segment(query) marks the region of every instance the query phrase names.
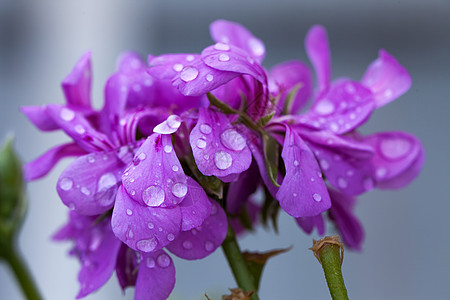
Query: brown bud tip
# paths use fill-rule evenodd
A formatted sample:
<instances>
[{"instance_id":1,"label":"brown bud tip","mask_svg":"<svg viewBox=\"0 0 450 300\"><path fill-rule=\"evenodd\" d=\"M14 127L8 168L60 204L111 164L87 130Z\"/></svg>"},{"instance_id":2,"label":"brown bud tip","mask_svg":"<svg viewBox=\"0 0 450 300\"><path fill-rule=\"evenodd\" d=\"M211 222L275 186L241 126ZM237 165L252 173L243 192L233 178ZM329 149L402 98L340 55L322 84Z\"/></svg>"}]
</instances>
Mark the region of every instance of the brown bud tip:
<instances>
[{"instance_id":1,"label":"brown bud tip","mask_svg":"<svg viewBox=\"0 0 450 300\"><path fill-rule=\"evenodd\" d=\"M333 236L325 236L324 238L317 241L313 239L313 246L308 249L312 250L314 255L321 264L320 255L321 252L326 246L331 245L336 245L340 248L340 252L341 264L341 266L343 261L344 255L344 250L343 243L340 242L338 234Z\"/></svg>"}]
</instances>

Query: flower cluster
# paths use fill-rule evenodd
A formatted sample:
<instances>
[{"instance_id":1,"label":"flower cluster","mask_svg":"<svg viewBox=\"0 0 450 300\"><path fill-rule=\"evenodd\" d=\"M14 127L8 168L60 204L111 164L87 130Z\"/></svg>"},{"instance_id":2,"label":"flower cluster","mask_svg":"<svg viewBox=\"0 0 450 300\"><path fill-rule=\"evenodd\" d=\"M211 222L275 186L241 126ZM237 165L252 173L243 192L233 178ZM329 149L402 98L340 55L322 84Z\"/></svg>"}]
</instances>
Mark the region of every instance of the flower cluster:
<instances>
[{"instance_id":1,"label":"flower cluster","mask_svg":"<svg viewBox=\"0 0 450 300\"><path fill-rule=\"evenodd\" d=\"M121 287L136 286L135 299L166 299L175 284L175 269L167 251L182 258L191 260L204 258L222 244L228 229L227 215L236 232L245 229L239 220L246 216L254 222L260 216L265 219L280 207L308 234L316 227L320 235L325 231L325 213L334 222L348 246L359 250L363 239L362 226L353 214L354 196L376 188L400 188L412 181L418 174L424 161L424 151L418 139L404 132L385 132L364 136L358 132L358 127L368 120L373 111L404 94L410 88L411 80L406 70L384 49L359 81L344 78L331 82L330 52L325 29L315 25L306 36L306 50L316 73L318 87L313 90L311 74L307 65L299 61L291 61L276 66L269 71L261 65L266 52L263 42L239 24L219 19L211 24L210 31L215 44L206 48L199 54L168 54L154 57L149 55L147 65L135 53L126 53L120 58L117 71L108 80L105 87L105 105L99 112L91 107L91 54L86 52L62 83L67 104L22 108L23 113L40 129L46 131L61 129L72 138L73 142L56 147L25 166L25 178L32 180L45 176L62 157L73 156L77 158L62 172L57 184L57 191L64 204L71 208L69 222L54 238L76 242L72 252L83 262L79 276L81 287L78 297L82 297L101 287L115 270ZM266 192L263 207L251 201L257 188ZM305 109L310 98L313 105Z\"/></svg>"}]
</instances>

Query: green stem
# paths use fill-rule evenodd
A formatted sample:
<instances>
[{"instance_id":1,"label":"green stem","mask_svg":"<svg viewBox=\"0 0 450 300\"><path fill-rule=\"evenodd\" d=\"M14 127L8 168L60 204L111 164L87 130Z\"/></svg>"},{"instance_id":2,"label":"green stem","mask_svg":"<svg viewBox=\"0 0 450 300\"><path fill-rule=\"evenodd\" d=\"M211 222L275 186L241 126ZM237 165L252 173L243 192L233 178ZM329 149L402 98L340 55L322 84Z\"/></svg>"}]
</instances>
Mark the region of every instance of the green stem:
<instances>
[{"instance_id":1,"label":"green stem","mask_svg":"<svg viewBox=\"0 0 450 300\"><path fill-rule=\"evenodd\" d=\"M222 249L229 264L235 279L239 287L246 292L249 291L254 291L254 292L251 298L253 300L260 300L257 294L257 290L254 277L250 271L237 242L236 237L234 231L229 224L227 235L222 245Z\"/></svg>"},{"instance_id":2,"label":"green stem","mask_svg":"<svg viewBox=\"0 0 450 300\"><path fill-rule=\"evenodd\" d=\"M8 250L5 251L4 256L5 260L6 260L14 273L17 280L23 292L28 300L43 300L26 265L20 255L16 250L15 252L15 247L11 246Z\"/></svg>"},{"instance_id":3,"label":"green stem","mask_svg":"<svg viewBox=\"0 0 450 300\"><path fill-rule=\"evenodd\" d=\"M348 300L347 292L342 274L341 267L341 249L339 245L333 244L327 244L318 252L325 276L330 293L333 300Z\"/></svg>"}]
</instances>

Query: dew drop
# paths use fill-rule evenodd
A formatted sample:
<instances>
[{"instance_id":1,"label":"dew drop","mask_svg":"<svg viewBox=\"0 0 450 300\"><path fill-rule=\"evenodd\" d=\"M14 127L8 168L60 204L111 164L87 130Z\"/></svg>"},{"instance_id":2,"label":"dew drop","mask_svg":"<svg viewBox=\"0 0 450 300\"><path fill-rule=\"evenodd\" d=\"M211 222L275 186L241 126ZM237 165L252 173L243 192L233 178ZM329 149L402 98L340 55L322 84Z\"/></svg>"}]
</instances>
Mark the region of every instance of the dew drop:
<instances>
[{"instance_id":1,"label":"dew drop","mask_svg":"<svg viewBox=\"0 0 450 300\"><path fill-rule=\"evenodd\" d=\"M323 159L321 159L320 162L321 167L323 170L327 170L329 167L330 166L327 160Z\"/></svg>"},{"instance_id":2,"label":"dew drop","mask_svg":"<svg viewBox=\"0 0 450 300\"><path fill-rule=\"evenodd\" d=\"M186 58L186 60L190 62L194 60L195 59L193 55L188 55Z\"/></svg>"},{"instance_id":3,"label":"dew drop","mask_svg":"<svg viewBox=\"0 0 450 300\"><path fill-rule=\"evenodd\" d=\"M338 186L342 189L343 189L347 188L348 184L347 180L342 177L338 177Z\"/></svg>"},{"instance_id":4,"label":"dew drop","mask_svg":"<svg viewBox=\"0 0 450 300\"><path fill-rule=\"evenodd\" d=\"M133 214L132 210L131 209L127 209L126 212L127 215L130 216Z\"/></svg>"},{"instance_id":5,"label":"dew drop","mask_svg":"<svg viewBox=\"0 0 450 300\"><path fill-rule=\"evenodd\" d=\"M147 224L147 225L149 229L154 229L154 224L150 222Z\"/></svg>"},{"instance_id":6,"label":"dew drop","mask_svg":"<svg viewBox=\"0 0 450 300\"><path fill-rule=\"evenodd\" d=\"M95 158L92 156L88 156L87 160L88 160L89 163L94 163L95 162Z\"/></svg>"},{"instance_id":7,"label":"dew drop","mask_svg":"<svg viewBox=\"0 0 450 300\"><path fill-rule=\"evenodd\" d=\"M85 133L86 132L85 128L81 125L80 126L79 124L74 127L74 128L77 133L81 135Z\"/></svg>"},{"instance_id":8,"label":"dew drop","mask_svg":"<svg viewBox=\"0 0 450 300\"><path fill-rule=\"evenodd\" d=\"M311 182L314 182L316 180L312 177L310 178Z\"/></svg>"},{"instance_id":9,"label":"dew drop","mask_svg":"<svg viewBox=\"0 0 450 300\"><path fill-rule=\"evenodd\" d=\"M170 233L167 235L167 240L169 241L173 241L175 238L174 234Z\"/></svg>"},{"instance_id":10,"label":"dew drop","mask_svg":"<svg viewBox=\"0 0 450 300\"><path fill-rule=\"evenodd\" d=\"M224 62L226 62L230 60L230 59L229 55L225 54L220 54L219 59L219 61Z\"/></svg>"},{"instance_id":11,"label":"dew drop","mask_svg":"<svg viewBox=\"0 0 450 300\"><path fill-rule=\"evenodd\" d=\"M187 193L187 185L183 183L177 183L172 186L172 194L175 196L180 198L185 196Z\"/></svg>"},{"instance_id":12,"label":"dew drop","mask_svg":"<svg viewBox=\"0 0 450 300\"><path fill-rule=\"evenodd\" d=\"M376 176L379 178L381 178L385 176L387 172L386 168L382 167L381 167L377 169L376 172Z\"/></svg>"},{"instance_id":13,"label":"dew drop","mask_svg":"<svg viewBox=\"0 0 450 300\"><path fill-rule=\"evenodd\" d=\"M66 191L70 190L73 186L73 181L71 179L67 178L63 178L60 182L59 185L62 190Z\"/></svg>"},{"instance_id":14,"label":"dew drop","mask_svg":"<svg viewBox=\"0 0 450 300\"><path fill-rule=\"evenodd\" d=\"M162 227L159 227L158 230L160 232L162 232L163 228L162 230Z\"/></svg>"},{"instance_id":15,"label":"dew drop","mask_svg":"<svg viewBox=\"0 0 450 300\"><path fill-rule=\"evenodd\" d=\"M200 125L200 132L202 132L204 134L210 134L212 130L211 126L208 124L204 123Z\"/></svg>"},{"instance_id":16,"label":"dew drop","mask_svg":"<svg viewBox=\"0 0 450 300\"><path fill-rule=\"evenodd\" d=\"M322 199L321 195L317 193L315 193L313 194L313 198L316 202L320 202Z\"/></svg>"},{"instance_id":17,"label":"dew drop","mask_svg":"<svg viewBox=\"0 0 450 300\"><path fill-rule=\"evenodd\" d=\"M293 193L293 197L297 197L297 193Z\"/></svg>"},{"instance_id":18,"label":"dew drop","mask_svg":"<svg viewBox=\"0 0 450 300\"><path fill-rule=\"evenodd\" d=\"M206 80L209 82L211 82L214 78L215 77L211 74L207 74L206 76Z\"/></svg>"},{"instance_id":19,"label":"dew drop","mask_svg":"<svg viewBox=\"0 0 450 300\"><path fill-rule=\"evenodd\" d=\"M209 160L209 155L205 154L204 157L205 160Z\"/></svg>"},{"instance_id":20,"label":"dew drop","mask_svg":"<svg viewBox=\"0 0 450 300\"><path fill-rule=\"evenodd\" d=\"M137 193L136 192L135 190L131 190L130 194L133 196Z\"/></svg>"},{"instance_id":21,"label":"dew drop","mask_svg":"<svg viewBox=\"0 0 450 300\"><path fill-rule=\"evenodd\" d=\"M198 139L196 143L196 145L199 149L203 149L205 148L207 143L206 142L206 141L202 139Z\"/></svg>"},{"instance_id":22,"label":"dew drop","mask_svg":"<svg viewBox=\"0 0 450 300\"><path fill-rule=\"evenodd\" d=\"M351 120L355 120L356 118L356 114L355 113L351 113L349 116L349 117Z\"/></svg>"},{"instance_id":23,"label":"dew drop","mask_svg":"<svg viewBox=\"0 0 450 300\"><path fill-rule=\"evenodd\" d=\"M150 257L149 256L146 260L146 266L149 268L154 268L156 264L154 259Z\"/></svg>"},{"instance_id":24,"label":"dew drop","mask_svg":"<svg viewBox=\"0 0 450 300\"><path fill-rule=\"evenodd\" d=\"M177 115L170 115L167 119L167 124L170 128L177 129L180 127L181 123L181 118Z\"/></svg>"},{"instance_id":25,"label":"dew drop","mask_svg":"<svg viewBox=\"0 0 450 300\"><path fill-rule=\"evenodd\" d=\"M230 154L224 151L219 151L221 152L217 152L214 157L214 161L217 168L221 170L225 170L229 168L231 166L232 162L232 158Z\"/></svg>"},{"instance_id":26,"label":"dew drop","mask_svg":"<svg viewBox=\"0 0 450 300\"><path fill-rule=\"evenodd\" d=\"M179 72L183 69L183 65L178 63L173 66L174 71Z\"/></svg>"},{"instance_id":27,"label":"dew drop","mask_svg":"<svg viewBox=\"0 0 450 300\"><path fill-rule=\"evenodd\" d=\"M380 149L384 157L388 159L395 160L399 159L403 157L408 153L409 153L412 147L412 145L410 141L406 139L394 138L385 138L387 139L383 139L380 143Z\"/></svg>"},{"instance_id":28,"label":"dew drop","mask_svg":"<svg viewBox=\"0 0 450 300\"><path fill-rule=\"evenodd\" d=\"M384 96L387 98L391 98L393 94L392 90L391 89L387 89L386 91L385 89Z\"/></svg>"},{"instance_id":29,"label":"dew drop","mask_svg":"<svg viewBox=\"0 0 450 300\"><path fill-rule=\"evenodd\" d=\"M354 171L352 170L347 170L346 174L349 178L350 177L354 175Z\"/></svg>"},{"instance_id":30,"label":"dew drop","mask_svg":"<svg viewBox=\"0 0 450 300\"><path fill-rule=\"evenodd\" d=\"M230 50L230 46L224 43L219 43L221 42L214 44L214 49L221 51L228 51Z\"/></svg>"},{"instance_id":31,"label":"dew drop","mask_svg":"<svg viewBox=\"0 0 450 300\"><path fill-rule=\"evenodd\" d=\"M109 172L101 176L101 177L98 182L97 191L98 192L104 192L115 186L117 183L116 177L115 177L113 173Z\"/></svg>"},{"instance_id":32,"label":"dew drop","mask_svg":"<svg viewBox=\"0 0 450 300\"><path fill-rule=\"evenodd\" d=\"M337 123L333 122L330 124L330 129L334 132L338 132L339 130L339 125Z\"/></svg>"},{"instance_id":33,"label":"dew drop","mask_svg":"<svg viewBox=\"0 0 450 300\"><path fill-rule=\"evenodd\" d=\"M242 135L238 133L235 129L228 129L223 132L220 136L221 141L224 146L231 150L238 151L240 151L244 149L246 145L246 142Z\"/></svg>"},{"instance_id":34,"label":"dew drop","mask_svg":"<svg viewBox=\"0 0 450 300\"><path fill-rule=\"evenodd\" d=\"M172 169L175 173L176 172L179 170L179 167L175 165L173 167L172 165Z\"/></svg>"},{"instance_id":35,"label":"dew drop","mask_svg":"<svg viewBox=\"0 0 450 300\"><path fill-rule=\"evenodd\" d=\"M127 234L127 236L130 240L131 239L134 237L134 234L132 230L130 229Z\"/></svg>"},{"instance_id":36,"label":"dew drop","mask_svg":"<svg viewBox=\"0 0 450 300\"><path fill-rule=\"evenodd\" d=\"M81 187L81 191L80 189L81 193L82 193L87 196L89 196L91 192L90 191L89 189L85 187Z\"/></svg>"},{"instance_id":37,"label":"dew drop","mask_svg":"<svg viewBox=\"0 0 450 300\"><path fill-rule=\"evenodd\" d=\"M138 155L138 159L142 161L146 159L146 154L145 153L141 153Z\"/></svg>"},{"instance_id":38,"label":"dew drop","mask_svg":"<svg viewBox=\"0 0 450 300\"><path fill-rule=\"evenodd\" d=\"M134 178L130 178L129 181L131 183L135 182L135 179Z\"/></svg>"},{"instance_id":39,"label":"dew drop","mask_svg":"<svg viewBox=\"0 0 450 300\"><path fill-rule=\"evenodd\" d=\"M171 153L173 149L173 147L169 145L165 145L164 147L164 151L167 153Z\"/></svg>"},{"instance_id":40,"label":"dew drop","mask_svg":"<svg viewBox=\"0 0 450 300\"><path fill-rule=\"evenodd\" d=\"M213 242L210 241L206 241L204 247L205 245L205 250L209 252L213 251L214 250L214 246Z\"/></svg>"},{"instance_id":41,"label":"dew drop","mask_svg":"<svg viewBox=\"0 0 450 300\"><path fill-rule=\"evenodd\" d=\"M183 248L184 248L188 250L192 249L193 245L191 241L185 240L182 244Z\"/></svg>"},{"instance_id":42,"label":"dew drop","mask_svg":"<svg viewBox=\"0 0 450 300\"><path fill-rule=\"evenodd\" d=\"M164 202L165 196L164 190L158 186L153 185L155 186L151 186L144 190L142 197L145 204L152 207L156 207L161 205Z\"/></svg>"},{"instance_id":43,"label":"dew drop","mask_svg":"<svg viewBox=\"0 0 450 300\"><path fill-rule=\"evenodd\" d=\"M67 108L63 108L60 113L60 115L61 119L68 122L72 121L75 117L75 112Z\"/></svg>"},{"instance_id":44,"label":"dew drop","mask_svg":"<svg viewBox=\"0 0 450 300\"><path fill-rule=\"evenodd\" d=\"M317 103L317 104L315 107L315 111L319 114L324 115L328 115L334 112L335 108L334 104L328 100L326 99L324 99Z\"/></svg>"},{"instance_id":45,"label":"dew drop","mask_svg":"<svg viewBox=\"0 0 450 300\"><path fill-rule=\"evenodd\" d=\"M152 237L154 238L141 240L136 243L136 248L141 251L145 252L149 252L153 251L156 247L158 242L157 241L155 237Z\"/></svg>"},{"instance_id":46,"label":"dew drop","mask_svg":"<svg viewBox=\"0 0 450 300\"><path fill-rule=\"evenodd\" d=\"M299 163L296 159L293 163L295 167L299 166Z\"/></svg>"},{"instance_id":47,"label":"dew drop","mask_svg":"<svg viewBox=\"0 0 450 300\"><path fill-rule=\"evenodd\" d=\"M199 72L196 68L192 67L187 67L181 72L180 77L183 81L188 82L192 81L192 80L196 79L199 73Z\"/></svg>"}]
</instances>

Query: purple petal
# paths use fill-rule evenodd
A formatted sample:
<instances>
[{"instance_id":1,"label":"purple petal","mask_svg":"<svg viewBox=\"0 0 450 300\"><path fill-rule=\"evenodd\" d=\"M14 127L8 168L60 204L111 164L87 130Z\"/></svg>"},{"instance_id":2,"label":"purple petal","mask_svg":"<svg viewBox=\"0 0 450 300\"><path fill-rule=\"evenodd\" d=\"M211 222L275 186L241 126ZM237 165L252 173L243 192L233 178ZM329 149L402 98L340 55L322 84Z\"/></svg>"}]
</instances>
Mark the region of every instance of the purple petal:
<instances>
[{"instance_id":1,"label":"purple petal","mask_svg":"<svg viewBox=\"0 0 450 300\"><path fill-rule=\"evenodd\" d=\"M367 120L370 116L375 107L371 91L366 88L358 82L349 80L341 80L334 83L329 91L323 94L316 100L315 104L307 114L300 116L299 121L302 124L308 125L314 128L325 130L329 130L337 134L343 134L351 131L359 126Z\"/></svg>"},{"instance_id":2,"label":"purple petal","mask_svg":"<svg viewBox=\"0 0 450 300\"><path fill-rule=\"evenodd\" d=\"M200 62L202 57L198 54L166 54L161 56L153 57L149 57L149 64L150 68L146 70L148 73L156 78L161 79L172 79L183 70L184 67L189 66L193 66L194 61Z\"/></svg>"},{"instance_id":3,"label":"purple petal","mask_svg":"<svg viewBox=\"0 0 450 300\"><path fill-rule=\"evenodd\" d=\"M226 202L227 206L226 207L228 212L232 214L238 214L244 204L248 202L249 197L255 192L260 180L259 181L259 176L257 166L255 162L253 162L248 170L242 173L237 181L231 183L228 190L227 195Z\"/></svg>"},{"instance_id":4,"label":"purple petal","mask_svg":"<svg viewBox=\"0 0 450 300\"><path fill-rule=\"evenodd\" d=\"M244 205L252 226L255 227L258 223L260 214L262 207L254 203L250 200L243 204ZM231 218L230 217L229 222L235 232L236 236L239 237L248 232L249 232L248 228L244 227L240 218Z\"/></svg>"},{"instance_id":5,"label":"purple petal","mask_svg":"<svg viewBox=\"0 0 450 300\"><path fill-rule=\"evenodd\" d=\"M292 88L299 84L301 85L300 88L288 111L294 113L303 108L310 96L312 91L312 82L310 71L306 65L299 61L290 61L275 66L270 72L270 78L276 85L278 93L281 97L281 100L278 104L277 111L282 113L285 98Z\"/></svg>"},{"instance_id":6,"label":"purple petal","mask_svg":"<svg viewBox=\"0 0 450 300\"><path fill-rule=\"evenodd\" d=\"M119 158L116 152L112 151L108 152L100 152L88 154L78 158L73 162L64 170L59 178L57 185L57 190L60 197L64 204L78 213L84 215L93 215L102 214L113 207L116 193L121 180L122 171L127 164Z\"/></svg>"},{"instance_id":7,"label":"purple petal","mask_svg":"<svg viewBox=\"0 0 450 300\"><path fill-rule=\"evenodd\" d=\"M209 216L211 212L212 206L204 190L196 181L189 177L187 177L187 181L188 191L184 200L180 204L181 211L182 215L182 219L181 230L186 231L199 226L203 223L205 219Z\"/></svg>"},{"instance_id":8,"label":"purple petal","mask_svg":"<svg viewBox=\"0 0 450 300\"><path fill-rule=\"evenodd\" d=\"M200 259L209 255L217 249L222 243L226 236L228 227L227 219L225 213L218 203L210 199L212 206L211 215L204 221L202 225L189 231L183 232L166 248L179 257L190 260Z\"/></svg>"},{"instance_id":9,"label":"purple petal","mask_svg":"<svg viewBox=\"0 0 450 300\"><path fill-rule=\"evenodd\" d=\"M218 20L210 24L210 33L212 37L215 42L224 44L225 46L228 44L236 46L246 51L250 55L254 58L260 63L263 61L265 54L265 47L262 41L254 36L251 32L240 24L224 20Z\"/></svg>"},{"instance_id":10,"label":"purple petal","mask_svg":"<svg viewBox=\"0 0 450 300\"><path fill-rule=\"evenodd\" d=\"M234 46L223 47L224 44L216 44L216 45L205 48L202 53L202 57L205 64L210 67L217 70L237 73L249 75L264 84L267 84L267 77L263 68L257 63L243 50Z\"/></svg>"},{"instance_id":11,"label":"purple petal","mask_svg":"<svg viewBox=\"0 0 450 300\"><path fill-rule=\"evenodd\" d=\"M380 107L399 97L407 91L408 91L411 85L411 78L407 70L401 65L400 65L396 59L384 50L380 50L378 59L371 63L365 73L361 81L361 83L370 88L374 95L374 99L377 107Z\"/></svg>"},{"instance_id":12,"label":"purple petal","mask_svg":"<svg viewBox=\"0 0 450 300\"><path fill-rule=\"evenodd\" d=\"M297 133L287 126L285 140L281 156L284 161L286 171L286 175L276 195L281 207L290 215L294 217L303 217L314 216L330 208L331 204L327 189L323 181L321 172L319 166L313 153Z\"/></svg>"},{"instance_id":13,"label":"purple petal","mask_svg":"<svg viewBox=\"0 0 450 300\"><path fill-rule=\"evenodd\" d=\"M127 191L131 198L142 204L151 207L171 207L181 202L186 196L188 189L185 175L173 147L170 135L161 135L156 133L148 137L137 152L132 163L127 169L122 177L124 187Z\"/></svg>"},{"instance_id":14,"label":"purple petal","mask_svg":"<svg viewBox=\"0 0 450 300\"><path fill-rule=\"evenodd\" d=\"M248 169L251 163L251 153L247 146L246 139L239 133L239 129L231 125L228 116L220 112L215 111L211 109L200 108L199 113L198 122L192 130L190 136L190 143L197 166L201 173L207 176L225 177L231 174L239 174Z\"/></svg>"},{"instance_id":15,"label":"purple petal","mask_svg":"<svg viewBox=\"0 0 450 300\"><path fill-rule=\"evenodd\" d=\"M407 133L401 132L385 132L371 135L365 138L364 141L375 148L375 154L372 160L373 168L373 177L377 183L377 187L391 189L395 189L404 187L417 177L423 165L425 158L423 146L417 138Z\"/></svg>"},{"instance_id":16,"label":"purple petal","mask_svg":"<svg viewBox=\"0 0 450 300\"><path fill-rule=\"evenodd\" d=\"M332 202L332 206L329 211L330 217L334 220L343 239L345 244L352 249L360 251L364 237L364 231L362 225L358 219L353 213L353 207L356 200L355 198L349 196L331 189L329 189L330 195Z\"/></svg>"},{"instance_id":17,"label":"purple petal","mask_svg":"<svg viewBox=\"0 0 450 300\"><path fill-rule=\"evenodd\" d=\"M122 185L118 191L111 221L113 230L116 236L131 248L138 251L145 252L153 252L163 248L174 240L181 230L181 209L177 206L172 208L150 207L143 205L132 199L130 197Z\"/></svg>"},{"instance_id":18,"label":"purple petal","mask_svg":"<svg viewBox=\"0 0 450 300\"><path fill-rule=\"evenodd\" d=\"M175 285L175 268L172 260L168 254L163 249L155 252L143 254L137 278L134 300L164 300L168 298Z\"/></svg>"},{"instance_id":19,"label":"purple petal","mask_svg":"<svg viewBox=\"0 0 450 300\"><path fill-rule=\"evenodd\" d=\"M58 124L54 122L52 118L47 114L47 106L22 106L20 109L25 115L39 130L46 131L50 131L54 130L59 129L59 128Z\"/></svg>"},{"instance_id":20,"label":"purple petal","mask_svg":"<svg viewBox=\"0 0 450 300\"><path fill-rule=\"evenodd\" d=\"M81 260L83 264L78 276L78 279L81 285L81 288L76 298L81 298L91 293L104 285L111 276L115 268L116 264L117 255L121 246L121 242L113 234L109 220L100 228L96 227L92 228L90 235L90 240L88 248L82 255Z\"/></svg>"},{"instance_id":21,"label":"purple petal","mask_svg":"<svg viewBox=\"0 0 450 300\"><path fill-rule=\"evenodd\" d=\"M90 107L91 105L90 95L91 91L92 72L91 61L91 51L84 53L75 66L70 74L66 76L62 83L62 86L68 105Z\"/></svg>"},{"instance_id":22,"label":"purple petal","mask_svg":"<svg viewBox=\"0 0 450 300\"><path fill-rule=\"evenodd\" d=\"M140 254L123 244L122 245L117 256L116 269L116 275L118 279L120 285L123 291L124 291L126 287L132 286L136 286L138 263L138 255Z\"/></svg>"},{"instance_id":23,"label":"purple petal","mask_svg":"<svg viewBox=\"0 0 450 300\"><path fill-rule=\"evenodd\" d=\"M295 219L299 227L301 227L307 234L311 234L315 227L316 228L319 235L323 235L325 232L325 225L322 214L318 214L320 215L309 217L303 217L297 218Z\"/></svg>"},{"instance_id":24,"label":"purple petal","mask_svg":"<svg viewBox=\"0 0 450 300\"><path fill-rule=\"evenodd\" d=\"M314 67L316 73L319 90L318 88L318 94L327 89L329 85L331 74L331 58L326 29L322 26L318 25L314 25L309 31L306 36L305 43L306 51L310 60Z\"/></svg>"},{"instance_id":25,"label":"purple petal","mask_svg":"<svg viewBox=\"0 0 450 300\"><path fill-rule=\"evenodd\" d=\"M25 180L29 181L38 179L44 176L50 172L57 163L63 158L73 156L79 156L87 153L76 144L71 143L58 146L51 149L47 152L33 161L28 163L24 165L23 170Z\"/></svg>"}]
</instances>

